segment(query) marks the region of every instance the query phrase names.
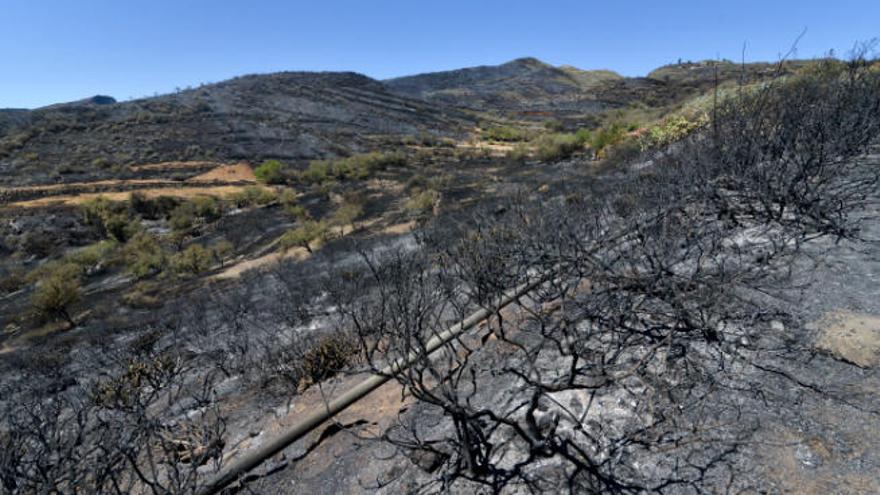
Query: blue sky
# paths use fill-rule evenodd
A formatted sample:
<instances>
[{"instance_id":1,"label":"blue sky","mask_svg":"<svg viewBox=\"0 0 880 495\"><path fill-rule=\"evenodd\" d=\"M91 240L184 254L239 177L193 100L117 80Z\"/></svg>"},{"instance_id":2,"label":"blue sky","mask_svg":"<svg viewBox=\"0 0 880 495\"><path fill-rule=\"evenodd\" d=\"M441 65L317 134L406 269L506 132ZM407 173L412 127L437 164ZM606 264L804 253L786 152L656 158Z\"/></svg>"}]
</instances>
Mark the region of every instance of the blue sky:
<instances>
[{"instance_id":1,"label":"blue sky","mask_svg":"<svg viewBox=\"0 0 880 495\"><path fill-rule=\"evenodd\" d=\"M521 56L533 56L553 64L569 64L584 68L608 68L626 75L643 75L655 67L678 60L722 57L739 60L745 42L747 60L775 60L806 27L807 32L798 44L798 56L814 58L832 49L844 54L854 43L880 36L880 0L733 1L729 0L678 1L616 0L592 1L425 1L339 0L284 1L278 0L0 0L0 107L34 107L106 93L122 100L173 91L177 87L213 82L241 74L285 70L352 70L378 78L504 62Z\"/></svg>"}]
</instances>

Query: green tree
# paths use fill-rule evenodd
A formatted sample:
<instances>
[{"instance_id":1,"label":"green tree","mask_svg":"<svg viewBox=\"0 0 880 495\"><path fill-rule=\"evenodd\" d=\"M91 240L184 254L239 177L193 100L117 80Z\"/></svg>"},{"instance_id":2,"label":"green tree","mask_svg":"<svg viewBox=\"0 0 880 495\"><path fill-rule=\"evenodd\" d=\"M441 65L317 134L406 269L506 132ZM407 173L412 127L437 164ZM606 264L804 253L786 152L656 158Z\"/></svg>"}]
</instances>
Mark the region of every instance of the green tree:
<instances>
[{"instance_id":1,"label":"green tree","mask_svg":"<svg viewBox=\"0 0 880 495\"><path fill-rule=\"evenodd\" d=\"M172 211L169 220L169 225L174 231L185 232L189 232L194 227L196 220L196 208L194 204L190 202L186 202L181 204Z\"/></svg>"},{"instance_id":2,"label":"green tree","mask_svg":"<svg viewBox=\"0 0 880 495\"><path fill-rule=\"evenodd\" d=\"M308 220L311 218L309 211L300 205L291 205L285 207L285 213L300 222Z\"/></svg>"},{"instance_id":3,"label":"green tree","mask_svg":"<svg viewBox=\"0 0 880 495\"><path fill-rule=\"evenodd\" d=\"M357 202L345 202L334 212L331 218L331 224L340 227L340 235L344 235L344 227L351 224L354 229L354 222L363 214L363 207L361 203Z\"/></svg>"},{"instance_id":4,"label":"green tree","mask_svg":"<svg viewBox=\"0 0 880 495\"><path fill-rule=\"evenodd\" d=\"M211 246L211 251L214 258L216 262L223 266L226 259L229 258L234 251L234 247L232 243L225 239L219 241L215 243Z\"/></svg>"},{"instance_id":5,"label":"green tree","mask_svg":"<svg viewBox=\"0 0 880 495\"><path fill-rule=\"evenodd\" d=\"M122 258L128 272L137 279L141 279L160 272L164 269L167 260L165 252L156 237L148 232L140 232L130 239L122 249Z\"/></svg>"},{"instance_id":6,"label":"green tree","mask_svg":"<svg viewBox=\"0 0 880 495\"><path fill-rule=\"evenodd\" d=\"M210 196L197 196L191 200L191 201L195 215L210 222L219 219L222 212L219 204L217 200Z\"/></svg>"},{"instance_id":7,"label":"green tree","mask_svg":"<svg viewBox=\"0 0 880 495\"><path fill-rule=\"evenodd\" d=\"M288 231L279 238L279 243L283 251L286 251L293 247L303 247L310 253L325 240L327 233L327 227L324 222L311 220L305 220L301 225L294 229Z\"/></svg>"},{"instance_id":8,"label":"green tree","mask_svg":"<svg viewBox=\"0 0 880 495\"><path fill-rule=\"evenodd\" d=\"M98 229L101 235L124 243L139 230L139 225L130 218L127 209L123 203L115 203L103 196L98 196L83 203L80 208L86 223Z\"/></svg>"}]
</instances>

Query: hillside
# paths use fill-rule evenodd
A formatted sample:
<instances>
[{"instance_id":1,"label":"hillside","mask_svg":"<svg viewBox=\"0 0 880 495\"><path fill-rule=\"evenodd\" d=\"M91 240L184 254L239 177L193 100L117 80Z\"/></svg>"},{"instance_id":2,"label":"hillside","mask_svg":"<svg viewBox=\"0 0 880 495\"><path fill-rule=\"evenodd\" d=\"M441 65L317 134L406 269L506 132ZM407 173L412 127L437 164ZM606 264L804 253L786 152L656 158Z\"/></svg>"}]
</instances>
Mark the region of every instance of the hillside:
<instances>
[{"instance_id":1,"label":"hillside","mask_svg":"<svg viewBox=\"0 0 880 495\"><path fill-rule=\"evenodd\" d=\"M766 63L739 65L724 61L718 62L681 63L662 67L651 72L645 77L624 77L612 71L602 70L584 70L569 66L555 67L534 58L521 58L496 66L484 66L395 78L383 81L396 94L451 106L500 113L510 116L546 118L595 113L603 110L619 108L637 103L653 107L659 107L676 103L710 89L716 82L715 67L718 67L718 82L735 81L742 78L748 82L767 79L796 70L807 62L788 62L777 72L778 65Z\"/></svg>"},{"instance_id":2,"label":"hillside","mask_svg":"<svg viewBox=\"0 0 880 495\"><path fill-rule=\"evenodd\" d=\"M120 103L104 95L33 110L0 110L0 494L128 494L301 493L376 494L661 493L880 493L880 257L880 75L875 61L821 61L806 72L798 65L688 62L662 67L639 79L520 58L507 64L378 81L353 73L291 72L246 76L173 94Z\"/></svg>"},{"instance_id":3,"label":"hillside","mask_svg":"<svg viewBox=\"0 0 880 495\"><path fill-rule=\"evenodd\" d=\"M286 72L274 74L246 76L173 94L116 104L96 104L91 100L52 106L32 111L4 111L0 116L0 175L2 183L88 180L118 175L111 169L125 165L182 160L260 160L266 158L280 158L294 162L379 148L404 136L425 134L451 136L460 135L473 123L459 111L439 108L431 104L391 94L379 82L355 73L318 73Z\"/></svg>"},{"instance_id":4,"label":"hillside","mask_svg":"<svg viewBox=\"0 0 880 495\"><path fill-rule=\"evenodd\" d=\"M453 106L457 106L479 110L525 115L533 114L584 113L599 111L607 106L588 91L603 82L621 79L619 75L609 71L583 71L571 68L557 68L533 58L522 58L497 66L484 66L410 76L383 81L391 90L398 94Z\"/></svg>"},{"instance_id":5,"label":"hillside","mask_svg":"<svg viewBox=\"0 0 880 495\"><path fill-rule=\"evenodd\" d=\"M687 63L661 67L642 78L627 78L606 70L583 70L569 66L555 67L533 58L522 58L497 66L484 66L377 81L355 73L322 73L288 72L247 76L166 95L119 103L110 97L99 96L33 110L0 109L0 184L6 186L133 177L125 172L127 166L158 162L204 160L222 162L246 160L252 163L275 157L302 168L308 160L392 148L407 138L431 136L464 139L480 120L499 116L530 120L564 119L576 123L596 123L595 116L605 111L634 107L662 111L708 91L716 82L716 65L719 82L765 80L778 75L774 64ZM785 64L783 74L797 69L801 63Z\"/></svg>"}]
</instances>

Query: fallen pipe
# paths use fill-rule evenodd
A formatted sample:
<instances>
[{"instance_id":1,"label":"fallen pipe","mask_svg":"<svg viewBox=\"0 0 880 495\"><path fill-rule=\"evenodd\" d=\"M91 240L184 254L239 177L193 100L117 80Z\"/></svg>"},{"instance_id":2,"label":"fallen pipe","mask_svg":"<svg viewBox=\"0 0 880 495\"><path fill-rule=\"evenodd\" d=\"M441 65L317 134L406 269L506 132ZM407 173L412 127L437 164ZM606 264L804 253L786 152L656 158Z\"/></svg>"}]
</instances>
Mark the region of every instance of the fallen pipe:
<instances>
[{"instance_id":1,"label":"fallen pipe","mask_svg":"<svg viewBox=\"0 0 880 495\"><path fill-rule=\"evenodd\" d=\"M383 369L377 374L372 375L334 399L325 403L325 408L309 414L274 438L253 451L248 452L220 471L217 476L197 491L197 495L211 495L217 493L266 460L276 454L314 429L327 420L389 381L397 373L409 367L422 357L422 353L411 352L407 357L396 361ZM461 322L432 337L425 346L425 352L432 353L456 337L475 326L544 282L546 277L534 281L525 283L505 293L493 307L480 309Z\"/></svg>"}]
</instances>

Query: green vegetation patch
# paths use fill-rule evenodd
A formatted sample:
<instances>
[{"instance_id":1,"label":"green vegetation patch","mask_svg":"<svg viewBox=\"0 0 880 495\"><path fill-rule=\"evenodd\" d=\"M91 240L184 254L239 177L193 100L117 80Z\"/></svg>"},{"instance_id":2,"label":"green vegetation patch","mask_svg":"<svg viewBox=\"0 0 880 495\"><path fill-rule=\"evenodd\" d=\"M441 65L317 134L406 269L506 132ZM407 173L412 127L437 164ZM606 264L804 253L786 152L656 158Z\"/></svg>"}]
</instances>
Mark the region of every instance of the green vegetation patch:
<instances>
[{"instance_id":1,"label":"green vegetation patch","mask_svg":"<svg viewBox=\"0 0 880 495\"><path fill-rule=\"evenodd\" d=\"M406 159L401 153L388 153L372 152L334 160L318 160L310 162L309 167L298 175L299 182L306 184L321 184L339 180L363 180L369 178L372 173L392 167L401 167L406 165Z\"/></svg>"},{"instance_id":2,"label":"green vegetation patch","mask_svg":"<svg viewBox=\"0 0 880 495\"><path fill-rule=\"evenodd\" d=\"M254 169L254 174L259 181L266 184L279 184L284 182L285 176L283 172L283 166L281 162L277 160L267 160Z\"/></svg>"},{"instance_id":3,"label":"green vegetation patch","mask_svg":"<svg viewBox=\"0 0 880 495\"><path fill-rule=\"evenodd\" d=\"M520 129L510 126L493 126L486 129L482 132L482 138L487 141L514 142L525 141L529 139L528 133Z\"/></svg>"}]
</instances>

